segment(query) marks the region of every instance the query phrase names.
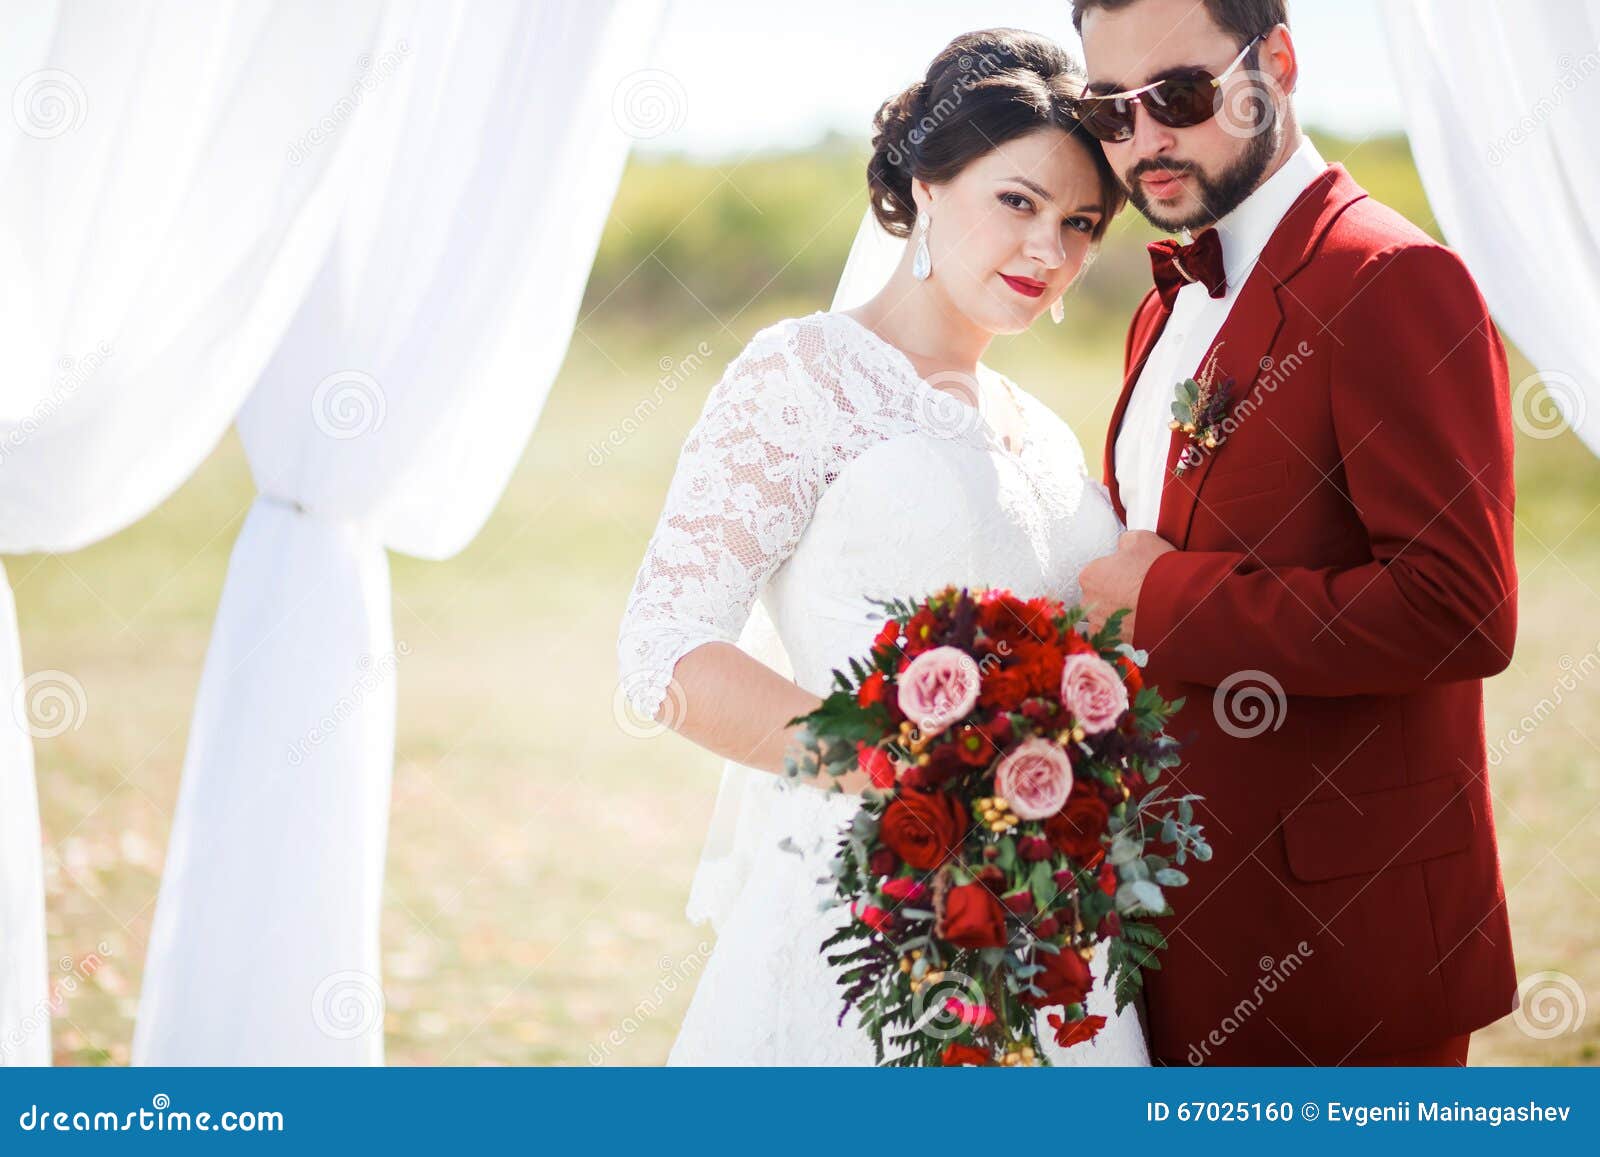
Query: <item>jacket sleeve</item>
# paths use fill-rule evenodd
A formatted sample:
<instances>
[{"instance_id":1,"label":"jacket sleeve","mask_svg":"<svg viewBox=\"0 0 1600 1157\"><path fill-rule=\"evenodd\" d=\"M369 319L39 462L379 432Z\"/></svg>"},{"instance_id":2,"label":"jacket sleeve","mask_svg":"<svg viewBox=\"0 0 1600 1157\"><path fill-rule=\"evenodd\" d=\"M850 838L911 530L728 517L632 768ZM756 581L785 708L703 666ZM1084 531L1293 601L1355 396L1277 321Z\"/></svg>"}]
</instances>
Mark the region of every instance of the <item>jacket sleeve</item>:
<instances>
[{"instance_id":1,"label":"jacket sleeve","mask_svg":"<svg viewBox=\"0 0 1600 1157\"><path fill-rule=\"evenodd\" d=\"M1245 553L1178 551L1160 557L1143 582L1135 622L1135 645L1151 650L1151 677L1216 686L1239 670L1263 671L1291 694L1326 696L1410 692L1428 683L1483 678L1504 669L1510 661L1516 626L1512 446L1505 353L1476 286L1455 253L1438 245L1418 244L1382 251L1365 261L1332 328L1331 411L1342 463L1329 476L1342 481L1370 542L1370 562L1335 568L1265 567Z\"/></svg>"}]
</instances>

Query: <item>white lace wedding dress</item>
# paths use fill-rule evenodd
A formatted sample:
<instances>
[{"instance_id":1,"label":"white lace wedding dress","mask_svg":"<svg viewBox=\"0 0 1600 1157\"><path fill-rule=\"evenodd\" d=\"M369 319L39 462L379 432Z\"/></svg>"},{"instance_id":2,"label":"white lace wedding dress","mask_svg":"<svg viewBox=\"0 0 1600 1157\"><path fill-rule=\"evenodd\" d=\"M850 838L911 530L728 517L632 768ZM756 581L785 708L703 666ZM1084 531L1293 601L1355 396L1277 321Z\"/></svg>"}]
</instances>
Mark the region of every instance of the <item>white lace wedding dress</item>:
<instances>
[{"instance_id":1,"label":"white lace wedding dress","mask_svg":"<svg viewBox=\"0 0 1600 1157\"><path fill-rule=\"evenodd\" d=\"M801 687L826 696L833 668L866 651L884 616L867 598L918 597L948 585L993 586L1076 601L1078 572L1087 561L1113 550L1120 527L1102 487L1087 476L1081 446L1057 414L983 366L980 391L1010 390L1027 426L1022 446L1006 449L974 408L923 381L900 351L844 313L826 312L780 322L758 333L713 389L686 443L660 519L630 597L618 644L623 684L636 711L651 719L662 703L677 659L708 640L736 642L758 597L769 612ZM737 834L730 854L703 866L691 907L715 919L719 936L672 1051L669 1065L871 1065L873 1048L851 1013L839 1026L840 993L818 946L844 919L841 910L818 911L834 839L857 805L856 798L749 770L741 783ZM1109 1019L1095 1043L1049 1053L1057 1064L1148 1064L1145 1041L1133 1008L1117 1016L1104 986L1097 984L1089 1009ZM1104 972L1103 952L1092 964L1097 978Z\"/></svg>"}]
</instances>

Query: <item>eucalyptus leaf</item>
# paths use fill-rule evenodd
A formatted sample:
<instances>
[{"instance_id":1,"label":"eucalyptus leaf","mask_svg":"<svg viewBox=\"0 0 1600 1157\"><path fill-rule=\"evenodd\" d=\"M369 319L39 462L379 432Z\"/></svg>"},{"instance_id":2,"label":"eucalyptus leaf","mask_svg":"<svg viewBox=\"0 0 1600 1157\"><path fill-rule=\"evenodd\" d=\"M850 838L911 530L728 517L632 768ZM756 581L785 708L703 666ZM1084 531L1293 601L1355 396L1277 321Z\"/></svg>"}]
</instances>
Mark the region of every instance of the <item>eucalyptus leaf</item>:
<instances>
[{"instance_id":1,"label":"eucalyptus leaf","mask_svg":"<svg viewBox=\"0 0 1600 1157\"><path fill-rule=\"evenodd\" d=\"M1157 884L1146 880L1140 880L1122 885L1118 890L1117 901L1119 910L1126 911L1136 907L1153 914L1163 913L1167 907L1164 896Z\"/></svg>"},{"instance_id":2,"label":"eucalyptus leaf","mask_svg":"<svg viewBox=\"0 0 1600 1157\"><path fill-rule=\"evenodd\" d=\"M1116 837L1111 843L1108 855L1109 861L1114 865L1120 865L1132 862L1140 858L1141 850L1135 839L1129 838L1125 830Z\"/></svg>"}]
</instances>

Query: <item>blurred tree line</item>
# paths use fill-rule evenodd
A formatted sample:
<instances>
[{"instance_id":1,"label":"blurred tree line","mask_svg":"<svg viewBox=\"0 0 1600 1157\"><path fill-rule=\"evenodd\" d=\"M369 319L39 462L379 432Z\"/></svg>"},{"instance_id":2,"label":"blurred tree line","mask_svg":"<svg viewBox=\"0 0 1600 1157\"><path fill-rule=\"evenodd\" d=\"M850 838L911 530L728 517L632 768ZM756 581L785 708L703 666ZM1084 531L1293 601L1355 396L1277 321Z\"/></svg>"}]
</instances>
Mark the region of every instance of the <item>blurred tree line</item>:
<instances>
[{"instance_id":1,"label":"blurred tree line","mask_svg":"<svg viewBox=\"0 0 1600 1157\"><path fill-rule=\"evenodd\" d=\"M770 318L827 307L865 207L866 142L836 134L805 150L713 159L635 153L625 172L586 292L582 316L659 334L721 323L745 335ZM1069 299L1069 319L1058 335L1063 341L1120 332L1133 305L1150 283L1144 243L1160 235L1130 208L1112 226L1094 266ZM1405 137L1397 133L1356 140L1311 132L1325 159L1342 162L1368 191L1438 237Z\"/></svg>"}]
</instances>

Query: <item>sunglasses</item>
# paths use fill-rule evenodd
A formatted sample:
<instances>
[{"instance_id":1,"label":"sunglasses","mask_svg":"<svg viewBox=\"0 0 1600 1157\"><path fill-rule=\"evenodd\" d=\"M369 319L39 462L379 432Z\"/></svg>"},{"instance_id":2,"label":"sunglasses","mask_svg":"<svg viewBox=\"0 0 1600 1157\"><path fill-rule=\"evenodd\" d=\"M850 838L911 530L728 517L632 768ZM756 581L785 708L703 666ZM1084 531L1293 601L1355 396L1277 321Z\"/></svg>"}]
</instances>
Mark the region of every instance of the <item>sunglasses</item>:
<instances>
[{"instance_id":1,"label":"sunglasses","mask_svg":"<svg viewBox=\"0 0 1600 1157\"><path fill-rule=\"evenodd\" d=\"M1251 39L1220 75L1214 76L1202 69L1165 78L1132 90L1113 94L1084 96L1076 102L1077 119L1086 131L1101 142L1120 142L1130 140L1134 134L1136 104L1142 106L1153 120L1166 127L1185 128L1200 124L1214 117L1221 99L1220 86L1238 67L1253 47L1269 33L1263 32Z\"/></svg>"}]
</instances>

